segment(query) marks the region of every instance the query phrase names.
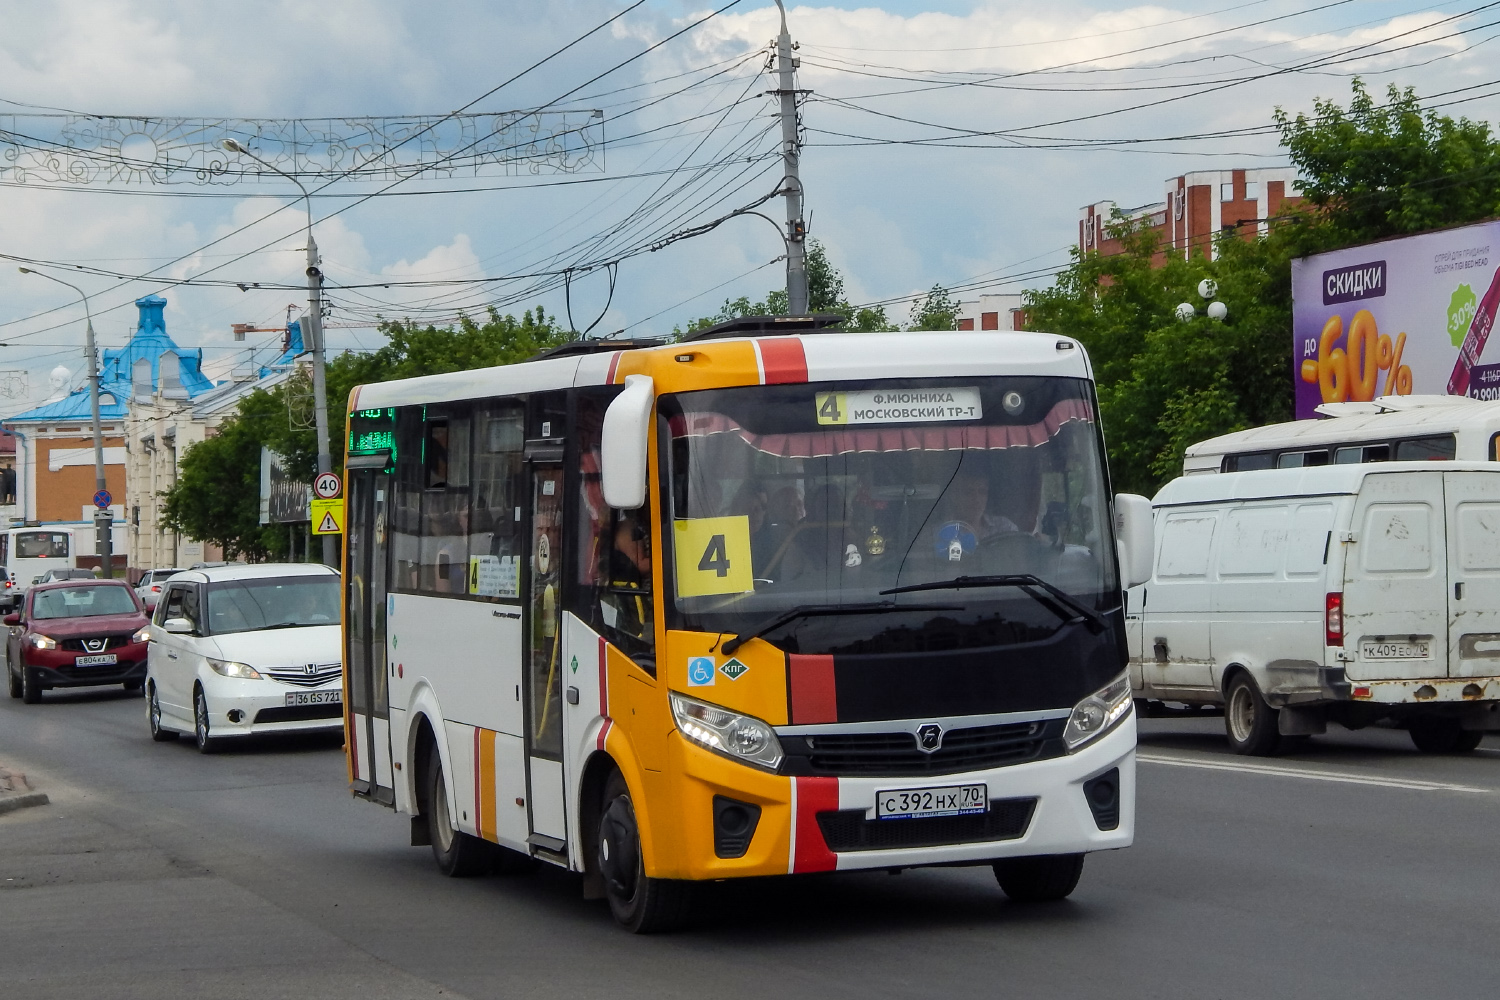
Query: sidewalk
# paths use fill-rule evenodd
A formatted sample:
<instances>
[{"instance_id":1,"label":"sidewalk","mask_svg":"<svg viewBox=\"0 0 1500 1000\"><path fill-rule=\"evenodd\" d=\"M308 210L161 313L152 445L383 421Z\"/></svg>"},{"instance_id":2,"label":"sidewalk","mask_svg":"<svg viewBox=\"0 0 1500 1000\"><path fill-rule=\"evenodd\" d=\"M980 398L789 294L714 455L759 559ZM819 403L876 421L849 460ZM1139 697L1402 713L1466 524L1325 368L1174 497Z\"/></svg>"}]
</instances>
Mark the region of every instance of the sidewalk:
<instances>
[{"instance_id":1,"label":"sidewalk","mask_svg":"<svg viewBox=\"0 0 1500 1000\"><path fill-rule=\"evenodd\" d=\"M47 804L49 800L47 795L43 792L33 790L25 775L0 763L0 815L25 807Z\"/></svg>"}]
</instances>

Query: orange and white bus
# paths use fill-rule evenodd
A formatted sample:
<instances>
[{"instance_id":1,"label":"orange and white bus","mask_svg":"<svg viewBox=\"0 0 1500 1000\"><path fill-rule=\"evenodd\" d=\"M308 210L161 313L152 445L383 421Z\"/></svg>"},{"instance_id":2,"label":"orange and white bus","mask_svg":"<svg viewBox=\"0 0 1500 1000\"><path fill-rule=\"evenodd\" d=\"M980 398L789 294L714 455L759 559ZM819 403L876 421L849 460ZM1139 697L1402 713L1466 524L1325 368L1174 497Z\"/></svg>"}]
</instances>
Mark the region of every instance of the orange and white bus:
<instances>
[{"instance_id":1,"label":"orange and white bus","mask_svg":"<svg viewBox=\"0 0 1500 1000\"><path fill-rule=\"evenodd\" d=\"M347 760L354 793L412 816L412 844L427 845L449 876L504 870L530 858L581 872L586 895L606 898L617 920L634 931L662 930L681 918L693 882L745 876L935 865L993 865L1001 888L1015 900L1062 898L1076 886L1086 852L1127 847L1134 837L1134 733L1121 590L1150 574L1152 515L1144 498L1110 495L1090 365L1076 341L1043 334L831 333L811 319L735 321L670 344L581 341L521 364L361 386L350 395L345 616Z\"/></svg>"}]
</instances>

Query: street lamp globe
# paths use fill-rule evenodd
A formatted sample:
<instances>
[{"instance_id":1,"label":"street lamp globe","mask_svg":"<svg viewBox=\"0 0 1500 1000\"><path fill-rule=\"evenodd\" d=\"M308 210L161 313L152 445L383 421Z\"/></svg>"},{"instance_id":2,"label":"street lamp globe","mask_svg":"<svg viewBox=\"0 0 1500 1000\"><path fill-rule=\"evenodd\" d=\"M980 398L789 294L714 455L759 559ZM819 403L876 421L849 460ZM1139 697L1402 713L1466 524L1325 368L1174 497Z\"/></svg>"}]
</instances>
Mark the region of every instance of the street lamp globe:
<instances>
[{"instance_id":1,"label":"street lamp globe","mask_svg":"<svg viewBox=\"0 0 1500 1000\"><path fill-rule=\"evenodd\" d=\"M1219 321L1223 321L1227 316L1227 307L1222 300L1216 300L1209 304L1206 311L1208 316L1213 319Z\"/></svg>"}]
</instances>

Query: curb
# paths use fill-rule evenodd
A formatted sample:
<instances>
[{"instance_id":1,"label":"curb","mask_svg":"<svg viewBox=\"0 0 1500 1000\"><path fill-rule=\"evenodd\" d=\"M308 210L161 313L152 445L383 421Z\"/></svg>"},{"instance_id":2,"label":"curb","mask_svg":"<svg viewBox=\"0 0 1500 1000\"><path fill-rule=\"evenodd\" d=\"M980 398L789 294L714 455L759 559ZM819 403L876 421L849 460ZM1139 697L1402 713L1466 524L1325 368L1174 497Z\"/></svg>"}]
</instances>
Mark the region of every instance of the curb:
<instances>
[{"instance_id":1,"label":"curb","mask_svg":"<svg viewBox=\"0 0 1500 1000\"><path fill-rule=\"evenodd\" d=\"M0 796L0 815L28 807L48 804L49 800L45 792L28 792L20 794Z\"/></svg>"}]
</instances>

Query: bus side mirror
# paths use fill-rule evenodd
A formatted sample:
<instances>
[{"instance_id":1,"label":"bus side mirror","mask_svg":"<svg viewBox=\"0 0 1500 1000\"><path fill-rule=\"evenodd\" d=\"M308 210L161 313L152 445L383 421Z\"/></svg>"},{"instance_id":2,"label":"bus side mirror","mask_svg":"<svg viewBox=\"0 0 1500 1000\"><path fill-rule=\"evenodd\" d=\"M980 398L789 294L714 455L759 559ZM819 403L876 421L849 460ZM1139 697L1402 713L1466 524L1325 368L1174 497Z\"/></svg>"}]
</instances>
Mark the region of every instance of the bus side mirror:
<instances>
[{"instance_id":1,"label":"bus side mirror","mask_svg":"<svg viewBox=\"0 0 1500 1000\"><path fill-rule=\"evenodd\" d=\"M1123 588L1127 589L1146 583L1151 579L1154 554L1154 529L1152 508L1149 500L1143 496L1128 494L1116 494L1115 499L1116 534Z\"/></svg>"},{"instance_id":2,"label":"bus side mirror","mask_svg":"<svg viewBox=\"0 0 1500 1000\"><path fill-rule=\"evenodd\" d=\"M647 499L647 458L654 400L654 382L648 375L628 375L625 381L625 388L611 403L605 415L601 436L601 483L605 502L612 508L630 510L641 508Z\"/></svg>"}]
</instances>

